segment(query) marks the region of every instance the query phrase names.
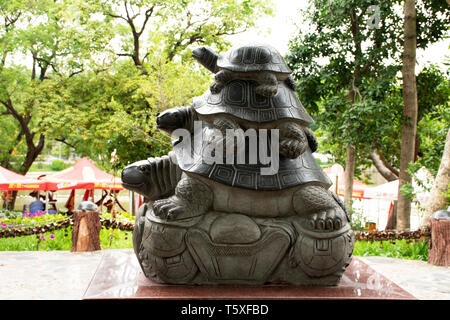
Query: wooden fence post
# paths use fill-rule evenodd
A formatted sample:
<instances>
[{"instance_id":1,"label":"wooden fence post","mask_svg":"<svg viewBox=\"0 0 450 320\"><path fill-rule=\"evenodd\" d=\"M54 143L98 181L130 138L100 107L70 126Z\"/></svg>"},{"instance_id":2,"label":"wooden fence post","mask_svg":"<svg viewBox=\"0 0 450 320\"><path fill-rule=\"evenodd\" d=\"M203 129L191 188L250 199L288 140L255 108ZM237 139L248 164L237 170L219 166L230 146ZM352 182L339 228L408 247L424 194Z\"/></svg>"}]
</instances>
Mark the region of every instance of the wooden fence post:
<instances>
[{"instance_id":1,"label":"wooden fence post","mask_svg":"<svg viewBox=\"0 0 450 320\"><path fill-rule=\"evenodd\" d=\"M431 230L431 237L429 247L428 263L435 265L442 266L450 266L450 220L448 217L448 211L441 210L432 215L430 220Z\"/></svg>"},{"instance_id":2,"label":"wooden fence post","mask_svg":"<svg viewBox=\"0 0 450 320\"><path fill-rule=\"evenodd\" d=\"M72 245L71 252L81 252L101 250L100 243L100 231L102 226L100 220L100 213L97 206L92 203L88 204L95 207L89 206L87 211L85 205L89 202L85 201L74 211L73 218ZM93 209L95 210L89 210L89 208Z\"/></svg>"}]
</instances>

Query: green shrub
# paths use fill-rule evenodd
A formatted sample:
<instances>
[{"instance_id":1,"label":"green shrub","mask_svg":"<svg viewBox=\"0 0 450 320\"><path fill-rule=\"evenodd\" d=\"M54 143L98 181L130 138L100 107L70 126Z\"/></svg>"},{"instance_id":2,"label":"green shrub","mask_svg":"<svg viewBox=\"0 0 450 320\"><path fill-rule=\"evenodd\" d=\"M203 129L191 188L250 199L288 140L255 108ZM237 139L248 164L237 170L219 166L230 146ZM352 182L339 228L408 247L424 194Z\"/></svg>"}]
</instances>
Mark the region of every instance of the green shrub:
<instances>
[{"instance_id":1,"label":"green shrub","mask_svg":"<svg viewBox=\"0 0 450 320\"><path fill-rule=\"evenodd\" d=\"M50 169L53 171L60 171L66 168L68 166L63 162L65 161L59 160L54 160L51 164Z\"/></svg>"},{"instance_id":2,"label":"green shrub","mask_svg":"<svg viewBox=\"0 0 450 320\"><path fill-rule=\"evenodd\" d=\"M413 241L411 240L401 239L403 240L385 241L356 241L355 244L353 254L356 256L382 256L396 258L416 260L427 261L428 259L428 252L429 244L428 240Z\"/></svg>"}]
</instances>

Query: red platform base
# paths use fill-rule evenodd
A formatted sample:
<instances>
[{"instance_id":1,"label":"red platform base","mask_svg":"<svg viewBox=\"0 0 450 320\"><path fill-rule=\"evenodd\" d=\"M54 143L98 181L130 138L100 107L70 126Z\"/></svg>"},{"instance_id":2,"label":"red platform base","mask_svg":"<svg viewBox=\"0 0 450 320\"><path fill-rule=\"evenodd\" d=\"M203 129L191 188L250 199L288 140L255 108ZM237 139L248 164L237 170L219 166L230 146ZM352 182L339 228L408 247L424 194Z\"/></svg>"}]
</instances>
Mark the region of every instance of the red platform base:
<instances>
[{"instance_id":1,"label":"red platform base","mask_svg":"<svg viewBox=\"0 0 450 320\"><path fill-rule=\"evenodd\" d=\"M234 285L202 286L170 285L157 283L145 277L140 267L134 252L130 251L111 251L105 253L82 299L168 299L172 300L191 299L248 299L255 300L260 299L283 300L306 299L368 299L407 300L416 299L415 297L373 269L357 257L353 257L352 262L346 270L338 286L330 287L275 285L253 286Z\"/></svg>"}]
</instances>

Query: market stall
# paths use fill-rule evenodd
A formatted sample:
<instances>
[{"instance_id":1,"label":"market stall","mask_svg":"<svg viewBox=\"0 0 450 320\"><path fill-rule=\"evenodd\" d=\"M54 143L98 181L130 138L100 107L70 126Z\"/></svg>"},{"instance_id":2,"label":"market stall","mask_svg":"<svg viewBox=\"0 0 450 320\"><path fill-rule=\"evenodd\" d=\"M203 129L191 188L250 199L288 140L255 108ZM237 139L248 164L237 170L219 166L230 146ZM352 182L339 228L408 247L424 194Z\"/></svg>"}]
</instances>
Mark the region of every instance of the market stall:
<instances>
[{"instance_id":1,"label":"market stall","mask_svg":"<svg viewBox=\"0 0 450 320\"><path fill-rule=\"evenodd\" d=\"M70 213L75 207L74 201L75 197L75 190L84 188L85 192L82 200L87 200L90 198L95 202L93 190L98 189L105 190L101 197L97 202L99 206L104 205L103 201L108 196L114 199L109 202L118 204L122 210L126 211L118 201L116 197L117 192L123 190L121 179L100 169L91 161L86 156L77 161L74 165L62 171L49 175L43 176L41 180L46 181L48 190L71 190L71 192L65 206Z\"/></svg>"}]
</instances>

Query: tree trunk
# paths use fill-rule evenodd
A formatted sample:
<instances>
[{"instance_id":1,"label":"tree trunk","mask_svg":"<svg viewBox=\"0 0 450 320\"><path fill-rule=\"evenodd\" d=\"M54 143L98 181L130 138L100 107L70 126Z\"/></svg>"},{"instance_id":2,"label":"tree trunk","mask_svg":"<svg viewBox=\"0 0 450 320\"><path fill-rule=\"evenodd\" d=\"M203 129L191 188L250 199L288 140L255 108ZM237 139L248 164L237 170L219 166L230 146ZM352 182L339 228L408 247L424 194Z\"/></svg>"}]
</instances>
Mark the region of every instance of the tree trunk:
<instances>
[{"instance_id":1,"label":"tree trunk","mask_svg":"<svg viewBox=\"0 0 450 320\"><path fill-rule=\"evenodd\" d=\"M344 176L345 181L344 198L344 204L348 211L352 214L352 203L353 183L355 166L356 156L356 151L354 147L349 145L346 149L347 153L346 157L345 178Z\"/></svg>"},{"instance_id":2,"label":"tree trunk","mask_svg":"<svg viewBox=\"0 0 450 320\"><path fill-rule=\"evenodd\" d=\"M411 177L407 171L410 162L414 162L416 134L416 127L418 106L417 101L417 93L415 72L416 54L416 13L414 0L405 0L404 5L404 41L403 64L402 70L403 82L404 119L403 121L400 163L399 185L398 194L397 221L397 230L406 230L410 228L410 221L411 203L409 199L400 192L401 188L407 183L411 183Z\"/></svg>"},{"instance_id":3,"label":"tree trunk","mask_svg":"<svg viewBox=\"0 0 450 320\"><path fill-rule=\"evenodd\" d=\"M397 221L397 200L395 200L393 206L391 214L390 213L389 218L386 225L385 230L394 230L396 229Z\"/></svg>"},{"instance_id":4,"label":"tree trunk","mask_svg":"<svg viewBox=\"0 0 450 320\"><path fill-rule=\"evenodd\" d=\"M446 141L442 158L438 172L432 189L430 194L430 198L426 206L426 210L421 225L423 227L430 225L430 216L435 212L439 210L446 209L449 205L448 200L445 195L445 191L448 191L450 182L450 128L447 133Z\"/></svg>"},{"instance_id":5,"label":"tree trunk","mask_svg":"<svg viewBox=\"0 0 450 320\"><path fill-rule=\"evenodd\" d=\"M100 230L102 226L100 220L99 211L81 211L75 210L73 217L74 221L72 235L72 247L71 252L83 252L90 251L101 250L100 243Z\"/></svg>"},{"instance_id":6,"label":"tree trunk","mask_svg":"<svg viewBox=\"0 0 450 320\"><path fill-rule=\"evenodd\" d=\"M428 263L435 265L444 266L450 266L450 220L437 220L432 218L430 219L431 231L431 237L430 241L429 250Z\"/></svg>"}]
</instances>

